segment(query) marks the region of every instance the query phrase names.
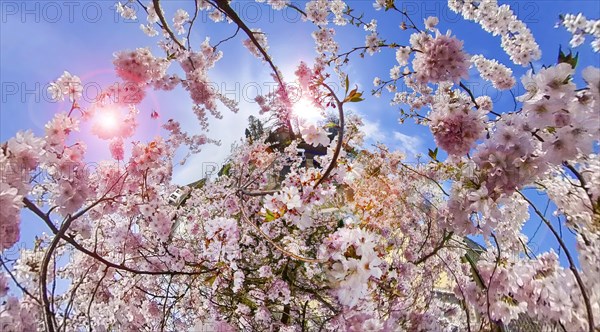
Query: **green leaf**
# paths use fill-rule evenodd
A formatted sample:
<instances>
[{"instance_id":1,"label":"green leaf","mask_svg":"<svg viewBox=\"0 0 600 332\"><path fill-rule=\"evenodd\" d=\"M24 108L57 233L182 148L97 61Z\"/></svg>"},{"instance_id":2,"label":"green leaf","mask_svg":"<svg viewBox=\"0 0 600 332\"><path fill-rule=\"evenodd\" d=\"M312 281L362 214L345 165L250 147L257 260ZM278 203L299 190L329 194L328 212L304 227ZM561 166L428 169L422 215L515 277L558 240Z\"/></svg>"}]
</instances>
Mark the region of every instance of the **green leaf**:
<instances>
[{"instance_id":1,"label":"green leaf","mask_svg":"<svg viewBox=\"0 0 600 332\"><path fill-rule=\"evenodd\" d=\"M276 217L271 211L267 209L266 212L265 218L265 222L270 222L276 219Z\"/></svg>"},{"instance_id":2,"label":"green leaf","mask_svg":"<svg viewBox=\"0 0 600 332\"><path fill-rule=\"evenodd\" d=\"M346 102L353 98L354 96L357 92L357 88L354 89L348 94L347 95L343 101L344 102Z\"/></svg>"},{"instance_id":3,"label":"green leaf","mask_svg":"<svg viewBox=\"0 0 600 332\"><path fill-rule=\"evenodd\" d=\"M212 286L214 283L217 277L217 274L215 274L210 276L205 279L205 283L209 286Z\"/></svg>"},{"instance_id":4,"label":"green leaf","mask_svg":"<svg viewBox=\"0 0 600 332\"><path fill-rule=\"evenodd\" d=\"M228 164L224 165L220 171L219 171L218 175L221 176L229 176L230 170L232 166L229 162Z\"/></svg>"},{"instance_id":5,"label":"green leaf","mask_svg":"<svg viewBox=\"0 0 600 332\"><path fill-rule=\"evenodd\" d=\"M428 156L433 160L437 160L437 157L438 149L436 146L435 150L433 150L429 149L428 152Z\"/></svg>"},{"instance_id":6,"label":"green leaf","mask_svg":"<svg viewBox=\"0 0 600 332\"><path fill-rule=\"evenodd\" d=\"M345 82L345 94L347 95L349 88L349 75L346 75Z\"/></svg>"},{"instance_id":7,"label":"green leaf","mask_svg":"<svg viewBox=\"0 0 600 332\"><path fill-rule=\"evenodd\" d=\"M557 61L558 64L562 63L566 63L570 64L573 69L577 66L579 54L577 53L574 57L571 50L570 49L568 54L563 53L561 45L560 47L559 45L559 53Z\"/></svg>"}]
</instances>

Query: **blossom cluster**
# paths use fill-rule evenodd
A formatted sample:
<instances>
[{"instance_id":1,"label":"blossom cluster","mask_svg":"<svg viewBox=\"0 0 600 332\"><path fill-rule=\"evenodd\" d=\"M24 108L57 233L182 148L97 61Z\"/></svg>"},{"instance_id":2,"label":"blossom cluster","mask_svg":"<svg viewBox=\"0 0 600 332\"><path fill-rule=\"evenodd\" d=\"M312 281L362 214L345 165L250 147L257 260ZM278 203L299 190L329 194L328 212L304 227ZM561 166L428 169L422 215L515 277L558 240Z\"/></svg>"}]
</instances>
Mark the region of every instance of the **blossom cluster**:
<instances>
[{"instance_id":1,"label":"blossom cluster","mask_svg":"<svg viewBox=\"0 0 600 332\"><path fill-rule=\"evenodd\" d=\"M56 101L63 100L65 95L68 95L71 102L80 97L82 93L83 89L80 78L77 76L71 75L69 72L65 71L61 77L54 82L51 82L48 88L50 94L52 99Z\"/></svg>"},{"instance_id":2,"label":"blossom cluster","mask_svg":"<svg viewBox=\"0 0 600 332\"><path fill-rule=\"evenodd\" d=\"M462 15L465 19L472 20L480 24L484 30L493 34L501 36L501 45L512 61L516 64L526 66L531 62L541 59L541 51L531 32L523 22L517 18L510 7L506 4L498 6L497 0L485 1L463 0L449 0L448 4L450 9Z\"/></svg>"},{"instance_id":3,"label":"blossom cluster","mask_svg":"<svg viewBox=\"0 0 600 332\"><path fill-rule=\"evenodd\" d=\"M148 48L139 48L134 51L124 52L119 52L115 54L115 58L113 62L115 66L117 74L125 81L141 85L147 84L162 79L170 63L166 59L154 57Z\"/></svg>"},{"instance_id":4,"label":"blossom cluster","mask_svg":"<svg viewBox=\"0 0 600 332\"><path fill-rule=\"evenodd\" d=\"M304 10L305 15L303 18L312 22L316 25L321 26L328 25L329 21L328 17L331 12L334 16L333 22L337 25L346 25L348 21L344 16L347 6L343 0L335 0L331 1L323 0L311 0L306 3Z\"/></svg>"},{"instance_id":5,"label":"blossom cluster","mask_svg":"<svg viewBox=\"0 0 600 332\"><path fill-rule=\"evenodd\" d=\"M350 307L355 306L359 300L368 295L370 278L379 278L382 274L382 270L384 262L380 259L377 250L380 239L375 235L360 229L342 229L327 238L321 248L320 256L328 259L330 263L329 276L333 283L339 283L337 294L341 304Z\"/></svg>"},{"instance_id":6,"label":"blossom cluster","mask_svg":"<svg viewBox=\"0 0 600 332\"><path fill-rule=\"evenodd\" d=\"M319 128L314 125L309 125L301 131L302 136L307 143L316 147L320 145L324 147L328 146L330 142L327 132L321 128Z\"/></svg>"},{"instance_id":7,"label":"blossom cluster","mask_svg":"<svg viewBox=\"0 0 600 332\"><path fill-rule=\"evenodd\" d=\"M432 106L432 110L429 115L430 122L429 127L435 139L437 145L446 151L451 155L460 156L467 154L474 146L475 142L485 134L485 128L486 112L482 109L473 110L473 106L470 100L463 94L457 91L452 92L459 97L453 97L449 94L442 93L438 90L436 101Z\"/></svg>"},{"instance_id":8,"label":"blossom cluster","mask_svg":"<svg viewBox=\"0 0 600 332\"><path fill-rule=\"evenodd\" d=\"M252 34L255 39L259 44L263 51L268 51L268 47L266 34L259 29L253 29ZM261 52L251 39L246 39L243 43L246 48L257 58L264 58Z\"/></svg>"},{"instance_id":9,"label":"blossom cluster","mask_svg":"<svg viewBox=\"0 0 600 332\"><path fill-rule=\"evenodd\" d=\"M590 44L595 52L600 52L600 20L594 20L588 19L580 13L576 15L572 14L568 14L561 16L561 20L560 24L564 26L566 30L573 34L573 36L570 42L571 47L577 47L581 45L585 42L585 35L591 35L594 39Z\"/></svg>"},{"instance_id":10,"label":"blossom cluster","mask_svg":"<svg viewBox=\"0 0 600 332\"><path fill-rule=\"evenodd\" d=\"M439 33L434 37L426 33L416 33L411 36L411 48L418 50L412 63L413 68L416 73L416 81L423 83L436 83L446 81L458 82L462 78L466 78L468 74L469 63L467 55L463 52L463 42L450 35L450 30L445 36Z\"/></svg>"},{"instance_id":11,"label":"blossom cluster","mask_svg":"<svg viewBox=\"0 0 600 332\"><path fill-rule=\"evenodd\" d=\"M208 70L213 67L222 57L222 52L215 50L209 43L209 39L206 39L201 45L201 52L184 53L179 60L181 67L186 72L186 80L182 82L183 87L190 92L190 95L195 104L201 105L212 112L216 110L216 93L209 83L207 75Z\"/></svg>"},{"instance_id":12,"label":"blossom cluster","mask_svg":"<svg viewBox=\"0 0 600 332\"><path fill-rule=\"evenodd\" d=\"M487 59L481 55L476 55L471 58L471 62L475 65L479 72L482 78L486 80L491 81L494 87L499 90L504 90L511 89L516 83L516 81L512 75L512 70L509 68L501 64L496 60L491 60Z\"/></svg>"}]
</instances>

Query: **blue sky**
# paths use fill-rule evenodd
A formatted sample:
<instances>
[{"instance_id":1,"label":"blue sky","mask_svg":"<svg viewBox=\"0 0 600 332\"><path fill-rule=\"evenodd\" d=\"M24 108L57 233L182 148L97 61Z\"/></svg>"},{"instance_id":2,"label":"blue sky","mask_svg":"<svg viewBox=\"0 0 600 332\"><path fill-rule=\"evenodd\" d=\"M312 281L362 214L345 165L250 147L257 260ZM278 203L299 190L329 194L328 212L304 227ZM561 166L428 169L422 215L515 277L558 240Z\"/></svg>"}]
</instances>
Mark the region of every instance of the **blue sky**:
<instances>
[{"instance_id":1,"label":"blue sky","mask_svg":"<svg viewBox=\"0 0 600 332\"><path fill-rule=\"evenodd\" d=\"M45 90L47 85L65 70L81 77L88 97L93 98L96 86L105 86L116 81L112 62L114 52L139 47L150 47L155 55L163 55L155 45L158 39L145 36L139 28L139 22L145 22L145 15L139 13L138 22L125 22L114 10L114 0L73 2L63 1L0 1L0 78L1 84L0 141L4 142L20 130L30 129L41 136L44 124L58 111L67 109L67 103L51 103ZM269 68L248 53L240 42L246 38L241 34L223 45L224 57L210 73L212 80L221 87L221 92L240 101L240 111L237 115L223 109L224 120L212 120L209 136L223 141L221 146L209 146L201 153L192 157L184 167L176 167L174 178L175 183L187 183L202 177L202 173L218 166L229 153L230 145L241 138L249 115L258 115L258 107L251 101L258 85L264 93L269 88L262 82L271 82ZM293 72L301 60L310 62L314 56L311 24L303 23L293 11L273 12L267 6L248 1L236 1L233 6L251 27L259 27L267 33L272 57L288 79L293 79ZM559 13L582 12L591 18L599 18L600 4L596 1L499 1L509 4L532 31L543 52L542 60L534 64L536 68L556 63L559 43L566 49L571 35L563 29L554 29ZM369 97L365 102L352 105L354 111L364 116L370 144L378 140L408 153L413 160L415 151L425 153L435 145L427 128L410 124L398 125L398 107L389 107L390 94L385 94L380 98ZM408 1L402 3L415 22L422 26L423 18L432 15L440 17L439 29L443 32L449 29L464 42L468 54L481 54L510 65L508 57L500 47L500 40L483 31L475 22L466 22L448 9L445 1ZM191 109L192 103L187 93L179 88L172 92L149 92L141 107L142 119L139 133L131 140L146 140L161 133L160 123L172 117L180 121L185 129L192 131L199 129ZM368 94L375 76L387 78L395 56L393 50L384 50L374 56L361 59L355 55L347 69L351 80ZM209 34L213 43L234 34L235 26L226 23L208 24L205 16L200 18L191 37L192 44L199 45ZM410 32L398 29L401 19L399 13L378 13L381 38L407 45ZM342 50L364 45L365 31L350 26L339 28L337 34ZM109 155L106 143L86 134L85 129L79 137L88 141L90 162L106 159ZM588 65L600 66L600 58L587 44L577 49L581 53L578 71ZM40 229L38 221L25 212L22 226L24 246ZM542 251L555 246L548 231L543 225L533 241ZM176 8L192 9L191 1L170 0L163 3L169 22ZM510 94L505 93L494 98L497 112L514 109ZM371 1L347 1L358 13L364 10L372 15ZM474 71L467 82L473 84L476 96L482 94L485 87ZM526 227L526 234L533 234L539 221L533 218ZM151 120L149 114L156 109L161 115L160 121ZM528 68L516 68L515 75L518 79ZM545 204L544 197L537 197L536 201ZM567 236L567 241L573 246L573 238ZM302 8L305 2L295 1ZM372 18L367 14L364 20L368 21Z\"/></svg>"}]
</instances>

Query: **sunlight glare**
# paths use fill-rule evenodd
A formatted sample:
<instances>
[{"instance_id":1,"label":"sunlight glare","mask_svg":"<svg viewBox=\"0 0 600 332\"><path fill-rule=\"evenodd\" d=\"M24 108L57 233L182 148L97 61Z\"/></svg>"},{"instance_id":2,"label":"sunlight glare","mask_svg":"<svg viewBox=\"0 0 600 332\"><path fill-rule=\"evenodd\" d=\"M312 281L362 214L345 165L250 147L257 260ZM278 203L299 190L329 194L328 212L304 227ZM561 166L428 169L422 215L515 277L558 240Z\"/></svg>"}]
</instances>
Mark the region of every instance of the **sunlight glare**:
<instances>
[{"instance_id":1,"label":"sunlight glare","mask_svg":"<svg viewBox=\"0 0 600 332\"><path fill-rule=\"evenodd\" d=\"M121 118L120 114L118 110L112 107L102 107L104 108L97 109L93 117L92 122L92 132L102 139L109 139L115 136L119 131L121 124Z\"/></svg>"},{"instance_id":2,"label":"sunlight glare","mask_svg":"<svg viewBox=\"0 0 600 332\"><path fill-rule=\"evenodd\" d=\"M108 130L112 130L117 127L118 123L118 121L116 113L112 110L107 110L98 114L96 121L98 121L98 124L104 129Z\"/></svg>"},{"instance_id":3,"label":"sunlight glare","mask_svg":"<svg viewBox=\"0 0 600 332\"><path fill-rule=\"evenodd\" d=\"M308 122L315 123L318 121L323 119L322 111L318 107L314 106L310 99L302 98L296 102L293 106L292 111L293 115L300 119Z\"/></svg>"}]
</instances>

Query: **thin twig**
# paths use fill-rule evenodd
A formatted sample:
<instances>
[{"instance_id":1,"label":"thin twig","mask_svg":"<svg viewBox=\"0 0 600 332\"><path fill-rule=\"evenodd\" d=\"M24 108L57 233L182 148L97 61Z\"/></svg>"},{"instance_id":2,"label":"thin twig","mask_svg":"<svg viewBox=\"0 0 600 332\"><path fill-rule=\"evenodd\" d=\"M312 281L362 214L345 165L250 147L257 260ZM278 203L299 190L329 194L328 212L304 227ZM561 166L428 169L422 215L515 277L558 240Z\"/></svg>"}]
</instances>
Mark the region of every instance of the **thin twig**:
<instances>
[{"instance_id":1,"label":"thin twig","mask_svg":"<svg viewBox=\"0 0 600 332\"><path fill-rule=\"evenodd\" d=\"M125 266L125 265L112 262L105 259L96 253L89 250L84 247L73 239L73 238L63 234L61 238L83 253L97 260L106 266L136 274L147 275L195 275L213 272L217 269L211 269L194 272L176 271L151 271L139 270ZM45 216L43 212L28 199L24 198L23 200L27 208L43 220L55 235L58 233L58 229L53 224L50 219Z\"/></svg>"},{"instance_id":2,"label":"thin twig","mask_svg":"<svg viewBox=\"0 0 600 332\"><path fill-rule=\"evenodd\" d=\"M442 262L443 263L454 278L459 290L462 296L461 304L465 312L467 321L467 331L471 332L471 328L470 317L469 309L466 302L466 297L463 291L463 289L460 285L460 282L457 276L447 263L440 255L436 254L437 256Z\"/></svg>"},{"instance_id":3,"label":"thin twig","mask_svg":"<svg viewBox=\"0 0 600 332\"><path fill-rule=\"evenodd\" d=\"M214 46L213 45L213 49L217 49L217 47L223 43L232 39L237 36L238 32L240 31L240 27L238 25L237 28L234 34L231 36L220 41Z\"/></svg>"},{"instance_id":4,"label":"thin twig","mask_svg":"<svg viewBox=\"0 0 600 332\"><path fill-rule=\"evenodd\" d=\"M415 29L417 32L421 32L421 31L416 25L405 10L402 11L397 8L393 2L391 2L391 9L395 10L400 13L407 18L412 25L411 28Z\"/></svg>"},{"instance_id":5,"label":"thin twig","mask_svg":"<svg viewBox=\"0 0 600 332\"><path fill-rule=\"evenodd\" d=\"M87 315L89 327L89 331L91 332L93 331L92 326L90 311L97 292L101 284L106 276L108 272L108 267L106 267L103 272L102 276L99 280L95 287L90 300L88 304L87 311Z\"/></svg>"},{"instance_id":6,"label":"thin twig","mask_svg":"<svg viewBox=\"0 0 600 332\"><path fill-rule=\"evenodd\" d=\"M315 259L303 257L299 255L293 253L285 249L278 244L270 238L267 234L263 232L261 228L250 220L245 211L244 203L240 195L240 204L241 208L240 209L242 218L247 224L252 225L254 229L260 233L264 239L271 244L280 251L283 255L302 261L309 263L322 263L327 260L321 259Z\"/></svg>"},{"instance_id":7,"label":"thin twig","mask_svg":"<svg viewBox=\"0 0 600 332\"><path fill-rule=\"evenodd\" d=\"M476 101L476 99L472 91L461 81L459 84L460 87L466 92L467 92L471 100L477 109L479 106Z\"/></svg>"},{"instance_id":8,"label":"thin twig","mask_svg":"<svg viewBox=\"0 0 600 332\"><path fill-rule=\"evenodd\" d=\"M6 271L18 288L25 294L32 298L37 303L41 305L42 304L40 300L32 294L18 282L16 278L5 263L4 262L0 256L0 263Z\"/></svg>"},{"instance_id":9,"label":"thin twig","mask_svg":"<svg viewBox=\"0 0 600 332\"><path fill-rule=\"evenodd\" d=\"M181 49L181 50L185 50L186 48L177 38L174 34L172 30L170 29L160 6L159 0L153 0L154 10L163 26L163 29L168 33L171 38Z\"/></svg>"},{"instance_id":10,"label":"thin twig","mask_svg":"<svg viewBox=\"0 0 600 332\"><path fill-rule=\"evenodd\" d=\"M172 282L173 276L170 276L166 291L166 294L164 298L163 305L162 315L161 324L161 332L164 331L168 318L166 314L166 311L167 301L169 297L169 293Z\"/></svg>"},{"instance_id":11,"label":"thin twig","mask_svg":"<svg viewBox=\"0 0 600 332\"><path fill-rule=\"evenodd\" d=\"M283 87L284 85L283 80L280 75L279 71L264 48L260 44L254 35L254 33L243 21L233 9L229 4L229 0L215 0L217 7L223 12L240 28L244 31L251 41L257 48L264 58L264 59L271 67L279 83ZM159 0L153 0L157 2Z\"/></svg>"},{"instance_id":12,"label":"thin twig","mask_svg":"<svg viewBox=\"0 0 600 332\"><path fill-rule=\"evenodd\" d=\"M413 263L413 264L418 265L424 262L431 257L437 254L444 246L447 241L452 237L453 233L454 232L446 233L439 245L434 248L430 253L424 256Z\"/></svg>"},{"instance_id":13,"label":"thin twig","mask_svg":"<svg viewBox=\"0 0 600 332\"><path fill-rule=\"evenodd\" d=\"M187 37L186 36L187 41L188 49L191 50L191 46L190 37L193 26L197 18L197 17L199 10L198 5L198 1L194 1L195 7L195 11L193 17L190 22L190 24L188 28Z\"/></svg>"},{"instance_id":14,"label":"thin twig","mask_svg":"<svg viewBox=\"0 0 600 332\"><path fill-rule=\"evenodd\" d=\"M593 332L595 327L593 313L589 297L586 290L582 279L577 269L574 261L569 250L564 242L560 236L552 225L541 212L521 191L517 191L525 201L527 201L537 215L538 215L551 231L558 242L565 252L565 254L569 263L569 267L574 275L583 297L588 319L589 328L588 331Z\"/></svg>"},{"instance_id":15,"label":"thin twig","mask_svg":"<svg viewBox=\"0 0 600 332\"><path fill-rule=\"evenodd\" d=\"M277 193L280 190L272 190L258 191L254 191L240 190L239 192L244 195L247 196L256 197L270 195Z\"/></svg>"},{"instance_id":16,"label":"thin twig","mask_svg":"<svg viewBox=\"0 0 600 332\"><path fill-rule=\"evenodd\" d=\"M293 9L297 11L304 16L307 17L307 14L301 9L295 5L293 4L287 4L286 6Z\"/></svg>"},{"instance_id":17,"label":"thin twig","mask_svg":"<svg viewBox=\"0 0 600 332\"><path fill-rule=\"evenodd\" d=\"M572 165L568 162L567 161L563 162L563 164L566 168L570 170L573 174L580 182L581 186L585 191L592 204L593 207L595 203L593 200L593 196L591 190L586 181L578 170Z\"/></svg>"},{"instance_id":18,"label":"thin twig","mask_svg":"<svg viewBox=\"0 0 600 332\"><path fill-rule=\"evenodd\" d=\"M416 170L408 166L403 163L400 163L401 166L415 173L428 179L437 185L437 187L441 190L444 195L449 196L449 195L444 189L437 181L430 177L424 174L423 174Z\"/></svg>"},{"instance_id":19,"label":"thin twig","mask_svg":"<svg viewBox=\"0 0 600 332\"><path fill-rule=\"evenodd\" d=\"M69 313L72 308L75 298L76 293L78 289L83 283L90 271L94 266L90 265L86 271L72 290L69 298L69 302L68 302L64 312L64 316L63 320L61 324L58 328L59 332L61 330L64 325L64 327L65 332L67 329L67 325Z\"/></svg>"}]
</instances>

